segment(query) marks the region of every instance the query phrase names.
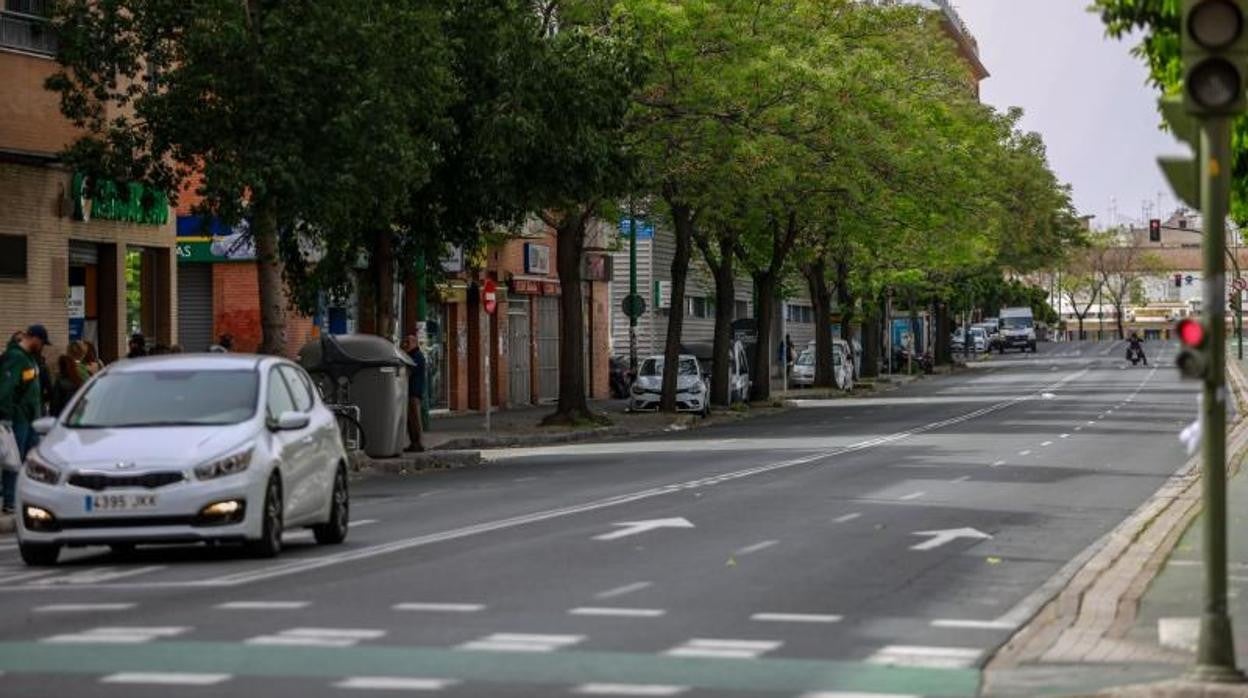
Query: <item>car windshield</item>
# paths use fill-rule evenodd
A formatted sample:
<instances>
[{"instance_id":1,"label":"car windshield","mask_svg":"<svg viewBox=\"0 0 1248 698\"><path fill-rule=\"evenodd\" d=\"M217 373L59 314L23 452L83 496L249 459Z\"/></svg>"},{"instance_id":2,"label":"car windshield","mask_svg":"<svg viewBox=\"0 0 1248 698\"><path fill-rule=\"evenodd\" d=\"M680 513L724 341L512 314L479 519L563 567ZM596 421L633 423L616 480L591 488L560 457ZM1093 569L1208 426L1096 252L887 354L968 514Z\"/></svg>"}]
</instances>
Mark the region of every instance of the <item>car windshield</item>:
<instances>
[{"instance_id":1,"label":"car windshield","mask_svg":"<svg viewBox=\"0 0 1248 698\"><path fill-rule=\"evenodd\" d=\"M648 358L642 364L640 370L640 376L661 376L664 364L664 359L660 358ZM679 365L679 375L686 376L694 376L698 375L697 363L696 359L690 358L681 358Z\"/></svg>"},{"instance_id":2,"label":"car windshield","mask_svg":"<svg viewBox=\"0 0 1248 698\"><path fill-rule=\"evenodd\" d=\"M1032 319L1024 316L1025 317L1012 317L1002 318L999 325L1004 329L1025 329L1032 326Z\"/></svg>"},{"instance_id":3,"label":"car windshield","mask_svg":"<svg viewBox=\"0 0 1248 698\"><path fill-rule=\"evenodd\" d=\"M815 360L814 351L810 349L806 349L800 353L796 360L796 365L801 366L809 366L813 365Z\"/></svg>"},{"instance_id":4,"label":"car windshield","mask_svg":"<svg viewBox=\"0 0 1248 698\"><path fill-rule=\"evenodd\" d=\"M258 374L253 370L155 370L143 371L106 373L93 382L75 403L64 424L74 428L115 428L161 426L212 426L238 423L254 416L257 404Z\"/></svg>"}]
</instances>

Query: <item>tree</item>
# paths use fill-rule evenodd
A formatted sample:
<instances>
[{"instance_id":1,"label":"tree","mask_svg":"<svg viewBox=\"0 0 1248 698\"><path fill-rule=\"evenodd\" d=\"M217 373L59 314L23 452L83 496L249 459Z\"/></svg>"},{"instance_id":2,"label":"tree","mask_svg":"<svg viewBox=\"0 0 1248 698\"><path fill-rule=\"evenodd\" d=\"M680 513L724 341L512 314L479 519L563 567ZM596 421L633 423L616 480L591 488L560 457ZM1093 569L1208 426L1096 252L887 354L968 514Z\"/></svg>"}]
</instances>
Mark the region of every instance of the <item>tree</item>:
<instances>
[{"instance_id":1,"label":"tree","mask_svg":"<svg viewBox=\"0 0 1248 698\"><path fill-rule=\"evenodd\" d=\"M199 210L233 223L246 219L257 250L263 353L284 352L285 299L278 241L297 227L314 236L324 254L342 250L340 235L387 228L413 185L428 180L437 155L433 146L446 123L442 114L452 92L439 20L439 2L385 0L364 4L340 0L271 3L258 0L195 0L173 4L159 0L68 0L56 4L53 26L60 40L58 59L62 67L46 84L60 94L62 111L86 133L69 150L66 157L99 177L145 180L173 193L192 176L198 176Z\"/></svg>"},{"instance_id":2,"label":"tree","mask_svg":"<svg viewBox=\"0 0 1248 698\"><path fill-rule=\"evenodd\" d=\"M1125 339L1125 308L1131 300L1133 290L1141 283L1143 278L1154 275L1163 270L1164 265L1156 254L1134 244L1118 230L1110 230L1093 237L1092 266L1101 287L1115 309L1116 330L1119 339Z\"/></svg>"}]
</instances>

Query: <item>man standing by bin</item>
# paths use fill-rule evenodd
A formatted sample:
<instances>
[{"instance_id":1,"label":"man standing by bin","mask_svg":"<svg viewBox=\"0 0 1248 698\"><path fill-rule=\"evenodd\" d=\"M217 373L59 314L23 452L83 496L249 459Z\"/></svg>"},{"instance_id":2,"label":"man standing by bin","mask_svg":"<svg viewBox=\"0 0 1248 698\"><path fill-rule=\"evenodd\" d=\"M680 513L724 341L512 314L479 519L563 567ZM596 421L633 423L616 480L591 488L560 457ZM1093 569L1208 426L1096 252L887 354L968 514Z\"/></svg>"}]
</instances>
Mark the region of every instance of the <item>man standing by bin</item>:
<instances>
[{"instance_id":1,"label":"man standing by bin","mask_svg":"<svg viewBox=\"0 0 1248 698\"><path fill-rule=\"evenodd\" d=\"M424 451L423 441L422 398L424 393L426 376L426 362L418 340L414 335L409 335L404 338L402 348L412 360L414 365L410 370L408 382L408 404L407 425L410 444L406 450L416 452Z\"/></svg>"},{"instance_id":2,"label":"man standing by bin","mask_svg":"<svg viewBox=\"0 0 1248 698\"><path fill-rule=\"evenodd\" d=\"M0 420L11 422L14 438L22 460L35 443L37 437L31 424L43 414L43 399L38 358L46 345L50 344L47 331L43 325L36 324L27 328L20 338L10 342L0 362ZM3 513L11 513L14 509L16 489L16 471L4 469L2 483Z\"/></svg>"}]
</instances>

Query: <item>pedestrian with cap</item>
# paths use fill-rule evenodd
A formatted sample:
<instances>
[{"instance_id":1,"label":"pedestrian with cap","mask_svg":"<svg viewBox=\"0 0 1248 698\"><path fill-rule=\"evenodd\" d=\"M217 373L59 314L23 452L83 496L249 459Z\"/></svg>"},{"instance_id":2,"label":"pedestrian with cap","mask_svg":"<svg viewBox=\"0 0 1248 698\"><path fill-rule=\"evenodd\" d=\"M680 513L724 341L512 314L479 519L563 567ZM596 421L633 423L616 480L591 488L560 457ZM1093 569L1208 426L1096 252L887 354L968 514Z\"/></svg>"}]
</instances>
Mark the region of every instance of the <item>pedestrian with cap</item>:
<instances>
[{"instance_id":1,"label":"pedestrian with cap","mask_svg":"<svg viewBox=\"0 0 1248 698\"><path fill-rule=\"evenodd\" d=\"M51 345L46 328L42 325L36 324L28 327L19 338L11 341L0 359L0 420L5 422L11 427L21 460L35 445L37 437L32 423L43 415L43 403L41 372L39 359L45 346ZM5 513L12 513L15 506L17 471L5 468L0 479L0 495Z\"/></svg>"}]
</instances>

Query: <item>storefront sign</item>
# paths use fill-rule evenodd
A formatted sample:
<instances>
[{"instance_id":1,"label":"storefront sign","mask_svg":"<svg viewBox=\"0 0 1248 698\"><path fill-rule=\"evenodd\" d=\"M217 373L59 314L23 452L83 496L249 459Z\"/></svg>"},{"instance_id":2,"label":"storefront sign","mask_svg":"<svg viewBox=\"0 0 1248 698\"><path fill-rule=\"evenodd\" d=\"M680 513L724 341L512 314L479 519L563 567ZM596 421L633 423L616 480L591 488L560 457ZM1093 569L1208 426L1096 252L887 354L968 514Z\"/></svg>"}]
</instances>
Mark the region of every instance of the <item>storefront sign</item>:
<instances>
[{"instance_id":1,"label":"storefront sign","mask_svg":"<svg viewBox=\"0 0 1248 698\"><path fill-rule=\"evenodd\" d=\"M69 340L74 341L82 339L85 327L85 312L86 288L82 286L71 286L68 291L66 303L69 323Z\"/></svg>"},{"instance_id":2,"label":"storefront sign","mask_svg":"<svg viewBox=\"0 0 1248 698\"><path fill-rule=\"evenodd\" d=\"M542 282L541 286L543 295L552 296L556 296L560 295L560 284L557 282Z\"/></svg>"},{"instance_id":3,"label":"storefront sign","mask_svg":"<svg viewBox=\"0 0 1248 698\"><path fill-rule=\"evenodd\" d=\"M140 182L124 182L108 179L96 179L80 172L75 173L71 181L71 196L73 203L73 219L86 222L91 219L110 220L152 225L163 225L168 222L169 212L168 196L162 191Z\"/></svg>"},{"instance_id":4,"label":"storefront sign","mask_svg":"<svg viewBox=\"0 0 1248 698\"><path fill-rule=\"evenodd\" d=\"M464 269L464 252L462 246L456 246L448 244L444 255L441 261L442 270L447 273L461 273Z\"/></svg>"},{"instance_id":5,"label":"storefront sign","mask_svg":"<svg viewBox=\"0 0 1248 698\"><path fill-rule=\"evenodd\" d=\"M227 226L221 219L195 216L179 216L177 223L177 257L179 263L211 263L245 261L254 261L256 257L254 239L250 234L249 223L245 220L232 227Z\"/></svg>"},{"instance_id":6,"label":"storefront sign","mask_svg":"<svg viewBox=\"0 0 1248 698\"><path fill-rule=\"evenodd\" d=\"M524 265L525 273L545 275L550 273L550 248L548 245L533 243L525 243L524 247L525 253L525 260Z\"/></svg>"},{"instance_id":7,"label":"storefront sign","mask_svg":"<svg viewBox=\"0 0 1248 698\"><path fill-rule=\"evenodd\" d=\"M542 292L542 283L537 281L526 279L513 279L509 281L508 285L510 291L518 294L533 295L540 295Z\"/></svg>"}]
</instances>

